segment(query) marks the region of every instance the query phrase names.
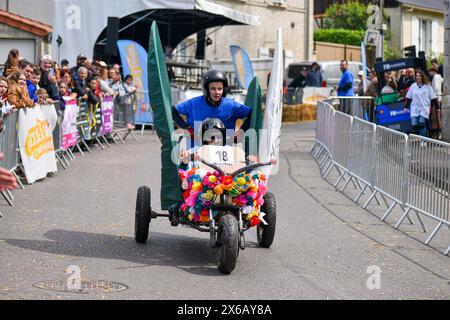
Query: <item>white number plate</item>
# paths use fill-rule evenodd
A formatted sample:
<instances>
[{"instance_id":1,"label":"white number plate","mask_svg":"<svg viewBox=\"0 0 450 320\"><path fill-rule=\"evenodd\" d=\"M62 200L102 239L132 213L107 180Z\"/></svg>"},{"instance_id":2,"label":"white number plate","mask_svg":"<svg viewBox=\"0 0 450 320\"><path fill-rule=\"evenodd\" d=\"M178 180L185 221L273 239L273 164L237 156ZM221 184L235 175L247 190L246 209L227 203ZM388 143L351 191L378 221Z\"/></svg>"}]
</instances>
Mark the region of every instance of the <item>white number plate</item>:
<instances>
[{"instance_id":1,"label":"white number plate","mask_svg":"<svg viewBox=\"0 0 450 320\"><path fill-rule=\"evenodd\" d=\"M209 146L209 158L211 163L217 165L228 165L232 166L234 163L234 155L233 148L229 146Z\"/></svg>"}]
</instances>

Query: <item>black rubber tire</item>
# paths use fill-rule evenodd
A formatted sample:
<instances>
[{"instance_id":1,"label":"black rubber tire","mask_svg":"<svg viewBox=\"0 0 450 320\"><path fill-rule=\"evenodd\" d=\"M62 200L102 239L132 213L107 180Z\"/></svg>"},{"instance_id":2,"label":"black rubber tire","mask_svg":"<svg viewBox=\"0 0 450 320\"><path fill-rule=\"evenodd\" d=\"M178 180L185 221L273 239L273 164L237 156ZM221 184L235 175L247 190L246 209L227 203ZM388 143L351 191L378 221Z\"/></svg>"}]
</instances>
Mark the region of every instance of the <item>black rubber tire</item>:
<instances>
[{"instance_id":1,"label":"black rubber tire","mask_svg":"<svg viewBox=\"0 0 450 320\"><path fill-rule=\"evenodd\" d=\"M149 226L151 219L151 192L149 188L145 186L143 186L138 189L137 196L136 204L135 221L135 240L139 243L146 243L148 238L149 230Z\"/></svg>"},{"instance_id":2,"label":"black rubber tire","mask_svg":"<svg viewBox=\"0 0 450 320\"><path fill-rule=\"evenodd\" d=\"M218 262L217 267L220 272L224 274L230 274L234 270L236 265L239 252L239 232L238 221L234 216L230 214L226 214L221 217L219 222L218 237Z\"/></svg>"},{"instance_id":3,"label":"black rubber tire","mask_svg":"<svg viewBox=\"0 0 450 320\"><path fill-rule=\"evenodd\" d=\"M263 219L269 224L267 225L260 223L257 227L257 233L258 245L263 248L270 248L273 242L275 236L276 220L276 199L273 193L269 192L264 196L264 203L261 209L266 215Z\"/></svg>"}]
</instances>

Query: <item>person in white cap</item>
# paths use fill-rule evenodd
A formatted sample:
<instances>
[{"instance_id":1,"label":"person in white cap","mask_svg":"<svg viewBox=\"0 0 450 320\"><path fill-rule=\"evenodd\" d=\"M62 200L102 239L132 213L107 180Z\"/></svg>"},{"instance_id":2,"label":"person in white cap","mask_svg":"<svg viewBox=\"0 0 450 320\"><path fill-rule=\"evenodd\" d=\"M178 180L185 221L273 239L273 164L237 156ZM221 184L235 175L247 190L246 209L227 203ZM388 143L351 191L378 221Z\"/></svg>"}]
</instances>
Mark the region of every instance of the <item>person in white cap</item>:
<instances>
[{"instance_id":1,"label":"person in white cap","mask_svg":"<svg viewBox=\"0 0 450 320\"><path fill-rule=\"evenodd\" d=\"M364 96L364 73L362 70L358 72L358 78L360 82L359 81L358 90L358 96Z\"/></svg>"}]
</instances>

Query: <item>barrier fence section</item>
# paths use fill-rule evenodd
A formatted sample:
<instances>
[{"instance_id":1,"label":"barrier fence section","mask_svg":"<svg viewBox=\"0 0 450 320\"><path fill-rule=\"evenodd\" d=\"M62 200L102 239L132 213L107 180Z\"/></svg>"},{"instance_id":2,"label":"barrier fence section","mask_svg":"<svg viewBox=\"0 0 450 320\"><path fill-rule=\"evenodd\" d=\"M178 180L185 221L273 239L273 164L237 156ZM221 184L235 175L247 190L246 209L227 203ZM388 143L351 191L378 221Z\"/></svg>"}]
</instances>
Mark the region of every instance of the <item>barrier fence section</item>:
<instances>
[{"instance_id":1,"label":"barrier fence section","mask_svg":"<svg viewBox=\"0 0 450 320\"><path fill-rule=\"evenodd\" d=\"M17 127L19 112L15 111L8 116L3 119L3 130L0 134L0 152L2 152L4 156L3 160L0 161L0 166L8 170L13 172L21 187L24 188L23 184L21 184L17 176L14 171L19 164L19 151L18 144L19 146L18 133L18 125ZM14 198L12 194L9 190L7 190L0 193L10 206L12 206ZM0 211L0 218L2 215Z\"/></svg>"},{"instance_id":2,"label":"barrier fence section","mask_svg":"<svg viewBox=\"0 0 450 320\"><path fill-rule=\"evenodd\" d=\"M335 108L336 110L349 115L355 117L369 121L373 122L375 113L375 98L368 96L359 96L343 97L333 96L330 97L331 103Z\"/></svg>"},{"instance_id":3,"label":"barrier fence section","mask_svg":"<svg viewBox=\"0 0 450 320\"><path fill-rule=\"evenodd\" d=\"M4 159L0 161L0 166L9 170L14 170L18 166L19 162L18 137L18 125L17 127L19 113L16 111L4 118L3 130L0 134L0 150L4 155Z\"/></svg>"},{"instance_id":4,"label":"barrier fence section","mask_svg":"<svg viewBox=\"0 0 450 320\"><path fill-rule=\"evenodd\" d=\"M320 101L317 106L318 118L322 120L317 122L317 136L318 138L311 151L314 152L314 156L319 162L321 171L328 170L331 166L333 162L331 156L333 151L334 135L334 117L335 111L327 101Z\"/></svg>"},{"instance_id":5,"label":"barrier fence section","mask_svg":"<svg viewBox=\"0 0 450 320\"><path fill-rule=\"evenodd\" d=\"M436 140L422 137L415 135L410 135L408 143L410 159L407 174L409 189L408 187L406 198L406 211L397 224L396 229L400 226L403 221L409 214L411 210L418 212L431 218L439 223L424 244L428 245L434 238L439 230L446 224L450 229L450 144ZM447 256L450 252L450 247L446 251Z\"/></svg>"},{"instance_id":6,"label":"barrier fence section","mask_svg":"<svg viewBox=\"0 0 450 320\"><path fill-rule=\"evenodd\" d=\"M363 184L364 186L361 191L354 200L357 203L368 187L373 193L373 182L375 171L375 155L374 148L376 141L376 125L358 118L353 118L350 141L351 146L349 157L351 160L349 164L350 179L356 179L358 184ZM340 191L344 192L349 183L348 182Z\"/></svg>"},{"instance_id":7,"label":"barrier fence section","mask_svg":"<svg viewBox=\"0 0 450 320\"><path fill-rule=\"evenodd\" d=\"M334 164L337 170L341 173L339 178L334 185L335 188L349 171L351 159L349 156L351 149L351 140L350 140L353 121L352 117L347 115L340 112L336 112L335 117L333 153L333 158Z\"/></svg>"},{"instance_id":8,"label":"barrier fence section","mask_svg":"<svg viewBox=\"0 0 450 320\"><path fill-rule=\"evenodd\" d=\"M424 232L428 231L421 216L426 216L436 221L437 225L425 243L427 245L433 240L439 230L446 225L450 231L450 144L436 140L413 135L409 136L403 133L368 122L358 118L349 116L339 111L335 111L329 100L319 102L317 106L317 138L311 150L312 155L319 165L322 174L325 180L334 167L338 171L339 179L333 186L337 187L342 180L347 180L345 186L339 191L343 192L351 182L359 192L354 202L358 202L369 187L372 193L363 206L365 210L374 199L380 206L379 195L388 209L381 218L384 222L393 211L395 207L400 207L403 213L395 226L397 230L406 218L414 225L410 215L413 211L416 215ZM448 256L450 252L450 245L444 254Z\"/></svg>"}]
</instances>

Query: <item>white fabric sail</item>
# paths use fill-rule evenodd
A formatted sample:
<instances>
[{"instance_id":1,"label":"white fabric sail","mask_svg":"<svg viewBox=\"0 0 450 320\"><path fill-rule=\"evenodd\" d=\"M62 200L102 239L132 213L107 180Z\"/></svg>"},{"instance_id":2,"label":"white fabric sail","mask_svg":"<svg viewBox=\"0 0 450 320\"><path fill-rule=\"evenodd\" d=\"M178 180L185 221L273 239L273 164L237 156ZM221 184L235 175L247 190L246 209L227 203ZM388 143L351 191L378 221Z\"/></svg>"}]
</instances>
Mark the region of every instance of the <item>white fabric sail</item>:
<instances>
[{"instance_id":1,"label":"white fabric sail","mask_svg":"<svg viewBox=\"0 0 450 320\"><path fill-rule=\"evenodd\" d=\"M276 45L271 73L267 95L266 104L260 141L259 156L261 162L267 162L273 160L277 160L277 164L270 167L264 167L263 170L267 177L278 172L279 164L279 153L281 130L282 118L283 82L283 58L282 35L282 31L280 27L277 32L277 36Z\"/></svg>"}]
</instances>

